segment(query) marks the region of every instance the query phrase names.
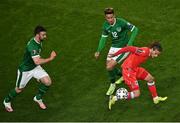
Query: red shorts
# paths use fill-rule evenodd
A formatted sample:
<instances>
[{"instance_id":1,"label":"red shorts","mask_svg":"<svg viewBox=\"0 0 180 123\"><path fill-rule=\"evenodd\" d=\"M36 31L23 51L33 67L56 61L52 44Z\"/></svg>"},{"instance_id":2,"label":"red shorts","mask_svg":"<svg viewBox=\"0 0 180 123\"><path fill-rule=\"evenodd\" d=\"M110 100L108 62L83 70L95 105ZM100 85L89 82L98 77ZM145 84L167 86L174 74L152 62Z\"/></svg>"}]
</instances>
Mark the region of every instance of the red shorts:
<instances>
[{"instance_id":1,"label":"red shorts","mask_svg":"<svg viewBox=\"0 0 180 123\"><path fill-rule=\"evenodd\" d=\"M122 70L123 78L125 82L125 84L127 84L130 89L130 91L137 90L139 90L139 85L137 80L144 80L149 73L143 68L142 67L138 67L135 69L127 68L123 68Z\"/></svg>"}]
</instances>

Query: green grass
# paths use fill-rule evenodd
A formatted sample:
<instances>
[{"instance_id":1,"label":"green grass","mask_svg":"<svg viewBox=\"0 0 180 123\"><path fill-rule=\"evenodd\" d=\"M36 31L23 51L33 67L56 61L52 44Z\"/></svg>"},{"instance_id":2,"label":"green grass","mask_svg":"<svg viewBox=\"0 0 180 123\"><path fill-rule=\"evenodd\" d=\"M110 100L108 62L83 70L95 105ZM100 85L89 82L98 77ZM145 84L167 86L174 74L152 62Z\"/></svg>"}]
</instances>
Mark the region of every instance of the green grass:
<instances>
[{"instance_id":1,"label":"green grass","mask_svg":"<svg viewBox=\"0 0 180 123\"><path fill-rule=\"evenodd\" d=\"M89 121L180 121L180 90L179 92L180 84L180 57L179 53L180 42L179 44L180 36L180 0L110 0L106 1L86 0L23 0L0 0L0 7L0 69L0 121ZM169 97L167 102L157 105L153 104L145 82L140 82L141 96L135 100L118 102L110 112L107 106L108 100L105 94L109 86L107 74L105 68L105 64L106 54L110 45L110 40L102 52L100 60L96 61L93 56L96 50L101 33L102 25L104 21L103 13L104 7L112 6L115 10L118 17L122 17L136 25L140 30L135 42L136 46L143 46L155 39L161 41L164 48L164 51L160 57L154 60L150 60L143 66L155 76L157 83L157 89L160 95ZM53 82L52 86L44 98L49 108L44 111L40 110L36 104L31 100L38 90L38 83L33 79L29 83L23 93L16 98L13 102L14 113L6 113L2 104L3 99L7 94L15 85L16 74L17 68L22 58L26 42L32 37L33 28L38 24L44 25L48 31L48 40L43 45L44 49L42 53L42 57L48 57L51 50L55 50L58 54L57 58L52 62L43 66L52 78Z\"/></svg>"}]
</instances>

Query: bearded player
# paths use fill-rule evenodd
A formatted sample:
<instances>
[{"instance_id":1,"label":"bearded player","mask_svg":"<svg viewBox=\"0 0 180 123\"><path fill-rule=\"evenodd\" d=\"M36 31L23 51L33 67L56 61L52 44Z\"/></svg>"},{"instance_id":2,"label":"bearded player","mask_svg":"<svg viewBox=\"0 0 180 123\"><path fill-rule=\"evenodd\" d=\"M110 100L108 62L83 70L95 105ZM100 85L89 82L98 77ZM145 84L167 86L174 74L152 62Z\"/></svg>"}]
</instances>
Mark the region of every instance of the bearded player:
<instances>
[{"instance_id":1,"label":"bearded player","mask_svg":"<svg viewBox=\"0 0 180 123\"><path fill-rule=\"evenodd\" d=\"M53 50L48 58L42 58L40 55L42 48L42 44L43 40L47 38L47 32L45 28L41 26L36 26L34 30L34 34L35 36L27 43L23 59L18 69L18 73L17 77L16 84L15 88L11 90L5 98L3 102L5 109L9 112L13 112L13 109L11 105L12 100L23 91L26 86L30 80L31 78L35 78L40 82L39 89L37 93L34 97L33 100L38 104L41 109L45 109L47 108L43 101L42 97L44 96L44 95L48 90L51 85L52 82L50 77L46 71L40 66L53 60L56 56L55 50L54 52Z\"/></svg>"}]
</instances>

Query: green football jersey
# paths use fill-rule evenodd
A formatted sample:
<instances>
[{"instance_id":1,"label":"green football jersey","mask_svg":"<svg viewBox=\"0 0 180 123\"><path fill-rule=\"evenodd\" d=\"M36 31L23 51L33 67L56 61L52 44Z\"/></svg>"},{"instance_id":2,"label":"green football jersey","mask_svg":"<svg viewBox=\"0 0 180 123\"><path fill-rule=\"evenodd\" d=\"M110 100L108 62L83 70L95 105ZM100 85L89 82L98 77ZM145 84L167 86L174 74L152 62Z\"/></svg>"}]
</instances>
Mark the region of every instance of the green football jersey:
<instances>
[{"instance_id":1,"label":"green football jersey","mask_svg":"<svg viewBox=\"0 0 180 123\"><path fill-rule=\"evenodd\" d=\"M42 47L42 42L38 43L40 42L35 41L35 39L33 38L27 43L24 55L22 62L19 67L19 70L23 72L24 71L29 71L33 69L37 66L34 62L32 58L35 57L41 56L40 55L40 54Z\"/></svg>"},{"instance_id":2,"label":"green football jersey","mask_svg":"<svg viewBox=\"0 0 180 123\"><path fill-rule=\"evenodd\" d=\"M108 37L109 33L111 35L112 41L112 47L120 48L126 46L129 40L128 31L133 30L134 26L135 25L133 25L121 18L116 18L116 19L113 25L111 25L106 21L104 22L103 27L102 37Z\"/></svg>"}]
</instances>

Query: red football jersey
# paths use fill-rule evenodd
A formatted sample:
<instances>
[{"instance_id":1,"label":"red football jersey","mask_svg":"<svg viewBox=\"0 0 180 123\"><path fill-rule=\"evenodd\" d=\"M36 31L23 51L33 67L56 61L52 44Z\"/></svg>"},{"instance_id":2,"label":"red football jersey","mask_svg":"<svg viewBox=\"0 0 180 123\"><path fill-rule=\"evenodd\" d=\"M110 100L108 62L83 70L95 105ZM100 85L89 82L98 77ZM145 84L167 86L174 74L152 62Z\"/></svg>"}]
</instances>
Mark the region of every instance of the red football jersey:
<instances>
[{"instance_id":1,"label":"red football jersey","mask_svg":"<svg viewBox=\"0 0 180 123\"><path fill-rule=\"evenodd\" d=\"M129 56L126 58L122 65L123 68L130 68L134 69L140 66L140 64L144 62L149 58L150 54L150 49L147 47L140 47L142 48L132 46L129 46L125 47L121 49L114 54L115 56L122 53L129 52L130 52Z\"/></svg>"}]
</instances>

